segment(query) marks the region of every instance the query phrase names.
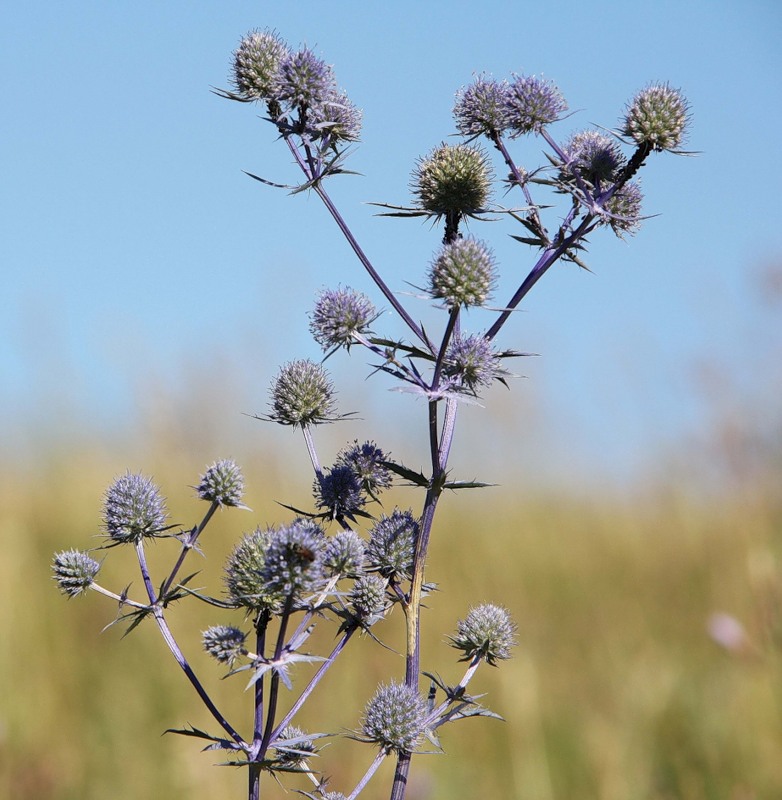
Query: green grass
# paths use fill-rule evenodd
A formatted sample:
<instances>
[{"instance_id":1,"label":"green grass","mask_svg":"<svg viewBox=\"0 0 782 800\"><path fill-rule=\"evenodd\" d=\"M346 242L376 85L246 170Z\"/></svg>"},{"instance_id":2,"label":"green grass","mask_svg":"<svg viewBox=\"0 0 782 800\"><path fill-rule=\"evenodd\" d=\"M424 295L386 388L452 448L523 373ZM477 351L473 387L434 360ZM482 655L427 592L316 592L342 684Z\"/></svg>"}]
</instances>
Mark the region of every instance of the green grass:
<instances>
[{"instance_id":1,"label":"green grass","mask_svg":"<svg viewBox=\"0 0 782 800\"><path fill-rule=\"evenodd\" d=\"M706 503L658 486L621 501L610 495L581 498L538 492L528 498L507 487L445 496L436 527L428 577L439 585L424 613L423 667L453 682L463 670L443 640L472 602L491 601L507 605L518 623L520 645L512 661L480 671L472 686L505 721L471 719L441 731L446 754L415 758L409 800L488 797L527 800L756 800L782 797L782 676L779 654L781 513L771 493L724 492ZM170 726L214 727L150 624L123 639L117 626L101 634L116 609L96 594L66 602L49 576L53 551L95 543L101 494L112 477L125 468L92 447L79 454L50 454L25 473L3 468L0 492L2 681L0 796L62 800L243 797L246 779L239 770L214 766L215 754L199 752L198 741L160 734ZM353 728L377 682L403 673L403 659L365 640L356 643L323 684L299 722L312 731ZM203 543L208 559L197 559L198 585L217 587L224 558L241 533L263 519L284 518L272 500L302 496L295 477L257 461L245 470L254 513L224 512L210 525ZM224 621L219 612L186 602L170 617L189 656L223 708L246 729L250 705L241 679L220 681L222 671L198 651L200 629ZM169 495L173 519L192 524L204 509L187 495L196 473L212 457L165 445L144 460ZM716 609L732 613L746 624L756 649L741 656L723 651L706 636L706 620ZM367 746L337 742L328 747L323 762L337 789L361 775L373 754ZM102 579L114 590L137 580L130 555L111 550ZM377 633L394 647L402 647L402 619L397 608ZM323 628L311 649L330 647L334 630ZM382 778L362 797L387 797ZM169 558L165 543L156 544L152 562ZM285 797L281 789L267 783L268 797ZM303 667L295 685L303 686L308 667Z\"/></svg>"}]
</instances>

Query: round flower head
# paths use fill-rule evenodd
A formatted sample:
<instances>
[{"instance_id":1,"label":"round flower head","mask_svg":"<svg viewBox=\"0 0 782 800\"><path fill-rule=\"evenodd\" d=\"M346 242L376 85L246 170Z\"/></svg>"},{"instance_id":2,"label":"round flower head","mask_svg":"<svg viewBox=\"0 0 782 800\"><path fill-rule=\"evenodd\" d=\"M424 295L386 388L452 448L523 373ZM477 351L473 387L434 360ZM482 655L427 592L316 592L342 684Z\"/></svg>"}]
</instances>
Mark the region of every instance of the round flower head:
<instances>
[{"instance_id":1,"label":"round flower head","mask_svg":"<svg viewBox=\"0 0 782 800\"><path fill-rule=\"evenodd\" d=\"M461 238L444 245L431 266L429 273L429 293L434 298L444 300L451 308L483 305L489 297L496 279L496 270L493 254L483 242L470 238Z\"/></svg>"},{"instance_id":2,"label":"round flower head","mask_svg":"<svg viewBox=\"0 0 782 800\"><path fill-rule=\"evenodd\" d=\"M398 577L408 578L412 572L416 544L419 532L419 522L410 511L402 511L395 509L390 516L383 515L375 524L370 532L370 539L365 550L368 567L378 570L385 578Z\"/></svg>"},{"instance_id":3,"label":"round flower head","mask_svg":"<svg viewBox=\"0 0 782 800\"><path fill-rule=\"evenodd\" d=\"M504 660L510 658L510 649L516 645L516 627L506 609L492 604L484 604L471 609L465 619L458 622L456 636L449 637L451 645L455 648L462 651L464 655L461 660L483 659L490 665L495 665L496 660Z\"/></svg>"},{"instance_id":4,"label":"round flower head","mask_svg":"<svg viewBox=\"0 0 782 800\"><path fill-rule=\"evenodd\" d=\"M310 319L310 331L316 341L325 351L335 347L344 347L348 350L355 341L353 333L365 334L377 316L376 309L369 299L362 293L347 288L321 292Z\"/></svg>"},{"instance_id":5,"label":"round flower head","mask_svg":"<svg viewBox=\"0 0 782 800\"><path fill-rule=\"evenodd\" d=\"M267 610L277 610L283 599L280 594L269 589L261 574L266 560L266 552L272 531L258 528L253 532L245 535L228 558L225 569L225 581L230 600L237 605L254 611Z\"/></svg>"},{"instance_id":6,"label":"round flower head","mask_svg":"<svg viewBox=\"0 0 782 800\"><path fill-rule=\"evenodd\" d=\"M513 135L517 136L532 132L540 133L545 126L554 122L568 109L567 103L557 87L552 83L533 76L518 76L510 85L508 105L508 125L513 131Z\"/></svg>"},{"instance_id":7,"label":"round flower head","mask_svg":"<svg viewBox=\"0 0 782 800\"><path fill-rule=\"evenodd\" d=\"M303 730L297 726L289 725L282 730L274 745L279 763L290 768L300 768L304 766L308 757L316 754L316 748L311 737L307 736Z\"/></svg>"},{"instance_id":8,"label":"round flower head","mask_svg":"<svg viewBox=\"0 0 782 800\"><path fill-rule=\"evenodd\" d=\"M274 31L255 31L249 33L243 38L234 54L233 75L233 83L239 94L248 99L267 100L272 97L272 85L277 74L281 60L288 55L288 47Z\"/></svg>"},{"instance_id":9,"label":"round flower head","mask_svg":"<svg viewBox=\"0 0 782 800\"><path fill-rule=\"evenodd\" d=\"M237 464L231 459L225 459L216 462L209 467L201 478L196 490L200 499L216 503L222 506L240 506L244 489L243 477Z\"/></svg>"},{"instance_id":10,"label":"round flower head","mask_svg":"<svg viewBox=\"0 0 782 800\"><path fill-rule=\"evenodd\" d=\"M593 185L600 182L611 182L624 162L621 150L615 139L595 130L587 130L574 134L562 148L569 160L567 169L571 172L577 171L581 177Z\"/></svg>"},{"instance_id":11,"label":"round flower head","mask_svg":"<svg viewBox=\"0 0 782 800\"><path fill-rule=\"evenodd\" d=\"M426 704L416 690L401 683L392 683L388 685L381 685L365 709L362 724L362 733L366 740L377 744L385 750L400 753L409 753L413 751L424 734L427 711Z\"/></svg>"},{"instance_id":12,"label":"round flower head","mask_svg":"<svg viewBox=\"0 0 782 800\"><path fill-rule=\"evenodd\" d=\"M213 626L203 632L202 637L203 646L207 653L220 662L232 666L236 659L247 653L244 644L247 635L233 626Z\"/></svg>"},{"instance_id":13,"label":"round flower head","mask_svg":"<svg viewBox=\"0 0 782 800\"><path fill-rule=\"evenodd\" d=\"M165 528L166 514L164 501L154 483L148 478L140 474L127 473L115 480L106 492L104 500L104 526L110 538L119 543L138 542L142 537L155 535Z\"/></svg>"},{"instance_id":14,"label":"round flower head","mask_svg":"<svg viewBox=\"0 0 782 800\"><path fill-rule=\"evenodd\" d=\"M353 445L343 450L338 454L336 463L350 467L358 477L364 490L372 497L391 486L392 480L390 470L383 464L387 459L386 454L373 442L367 441L360 445L355 441Z\"/></svg>"},{"instance_id":15,"label":"round flower head","mask_svg":"<svg viewBox=\"0 0 782 800\"><path fill-rule=\"evenodd\" d=\"M658 151L676 149L683 142L685 130L689 119L689 104L679 90L672 89L668 84L651 85L638 93L628 106L623 122L622 133L631 138L639 145L646 145Z\"/></svg>"},{"instance_id":16,"label":"round flower head","mask_svg":"<svg viewBox=\"0 0 782 800\"><path fill-rule=\"evenodd\" d=\"M466 136L473 136L483 134L490 136L501 133L508 127L509 87L507 81L498 81L479 76L470 85L461 89L457 93L453 112L458 132Z\"/></svg>"},{"instance_id":17,"label":"round flower head","mask_svg":"<svg viewBox=\"0 0 782 800\"><path fill-rule=\"evenodd\" d=\"M431 214L438 216L455 214L472 215L481 212L489 202L492 174L487 155L480 149L465 144L455 145L441 144L417 164L412 180L412 189L422 209Z\"/></svg>"},{"instance_id":18,"label":"round flower head","mask_svg":"<svg viewBox=\"0 0 782 800\"><path fill-rule=\"evenodd\" d=\"M474 393L482 386L489 386L493 380L505 372L501 367L499 358L495 352L490 341L481 334L465 336L454 336L446 354L443 373L457 384Z\"/></svg>"},{"instance_id":19,"label":"round flower head","mask_svg":"<svg viewBox=\"0 0 782 800\"><path fill-rule=\"evenodd\" d=\"M365 543L354 530L341 530L326 541L323 561L325 569L332 575L337 575L341 577L358 575L363 568L365 549Z\"/></svg>"},{"instance_id":20,"label":"round flower head","mask_svg":"<svg viewBox=\"0 0 782 800\"><path fill-rule=\"evenodd\" d=\"M388 600L386 594L387 580L375 574L369 574L361 577L356 581L349 595L350 602L357 617L366 625L371 625L383 617L388 605Z\"/></svg>"},{"instance_id":21,"label":"round flower head","mask_svg":"<svg viewBox=\"0 0 782 800\"><path fill-rule=\"evenodd\" d=\"M641 226L641 208L643 197L640 187L637 182L628 182L612 195L603 207L610 216L606 216L605 223L610 225L616 235L621 238L626 234L634 234Z\"/></svg>"},{"instance_id":22,"label":"round flower head","mask_svg":"<svg viewBox=\"0 0 782 800\"><path fill-rule=\"evenodd\" d=\"M336 92L335 78L331 67L305 47L298 51L289 54L281 60L278 70L273 80L272 91L274 98L281 103L287 103L298 109L307 109L317 105L334 96Z\"/></svg>"},{"instance_id":23,"label":"round flower head","mask_svg":"<svg viewBox=\"0 0 782 800\"><path fill-rule=\"evenodd\" d=\"M323 562L326 540L323 530L314 522L300 519L271 533L261 574L268 591L288 597L316 590L322 584L325 572Z\"/></svg>"},{"instance_id":24,"label":"round flower head","mask_svg":"<svg viewBox=\"0 0 782 800\"><path fill-rule=\"evenodd\" d=\"M54 580L56 581L61 592L71 597L75 597L87 590L93 583L102 565L84 552L73 549L55 554L52 567Z\"/></svg>"},{"instance_id":25,"label":"round flower head","mask_svg":"<svg viewBox=\"0 0 782 800\"><path fill-rule=\"evenodd\" d=\"M362 124L362 112L350 100L344 92L337 91L308 110L308 119L309 127L319 131L324 135L330 135L333 141L359 141Z\"/></svg>"},{"instance_id":26,"label":"round flower head","mask_svg":"<svg viewBox=\"0 0 782 800\"><path fill-rule=\"evenodd\" d=\"M280 371L272 387L272 409L271 418L281 424L301 427L318 424L331 420L334 410L334 389L324 368L311 360L298 360L285 365Z\"/></svg>"},{"instance_id":27,"label":"round flower head","mask_svg":"<svg viewBox=\"0 0 782 800\"><path fill-rule=\"evenodd\" d=\"M349 465L336 465L320 478L315 480L314 487L314 492L317 504L319 508L328 510L332 519L337 519L344 516L350 517L366 503L360 479Z\"/></svg>"}]
</instances>

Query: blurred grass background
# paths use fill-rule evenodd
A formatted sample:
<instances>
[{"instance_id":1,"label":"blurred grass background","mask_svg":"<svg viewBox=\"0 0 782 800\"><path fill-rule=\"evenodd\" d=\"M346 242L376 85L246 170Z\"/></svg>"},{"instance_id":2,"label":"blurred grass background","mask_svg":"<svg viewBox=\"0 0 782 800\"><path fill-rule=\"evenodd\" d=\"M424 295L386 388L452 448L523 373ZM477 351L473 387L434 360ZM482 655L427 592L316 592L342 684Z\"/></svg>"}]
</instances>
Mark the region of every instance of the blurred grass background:
<instances>
[{"instance_id":1,"label":"blurred grass background","mask_svg":"<svg viewBox=\"0 0 782 800\"><path fill-rule=\"evenodd\" d=\"M698 445L661 456L639 485L580 488L541 483L497 437L507 422L510 438L515 424L508 416L489 427L493 440L472 431L470 418L456 445L458 476L498 481L496 488L445 496L439 511L427 578L439 584L424 613L423 667L454 683L464 670L444 640L471 604L489 601L507 605L519 625L519 646L512 661L480 670L470 688L506 720L469 719L441 731L446 754L420 756L414 763L409 800L486 797L531 800L762 800L782 797L782 585L782 437L776 392L767 413L740 411L718 417ZM243 466L252 512L223 511L210 525L202 541L207 559L195 558L196 584L220 593L223 561L243 531L289 517L275 501L303 504L311 483L302 442L288 431L236 416L236 393L206 391L203 379L177 397L144 390L140 421L122 435L90 434L86 422L67 433L56 419L31 434L24 456L0 463L0 623L1 641L0 796L22 800L243 797L245 773L213 765L220 757L199 752L199 741L161 734L168 727L215 728L151 624L142 626L125 639L119 626L100 632L115 616L111 602L93 593L66 602L49 575L54 551L99 545L101 495L112 478L130 468L154 476L168 498L173 521L192 526L204 511L189 488L210 461L230 454ZM403 673L403 658L365 639L353 643L297 721L311 732L352 729L378 682ZM196 669L230 719L246 732L251 702L242 679L221 680L222 671L199 652L202 628L228 621L220 612L192 601L173 609L168 618ZM370 747L334 741L321 761L335 789L350 788L372 759ZM131 552L110 551L99 582L118 592L132 580L131 597L141 592ZM706 625L714 612L729 613L745 626L747 639L731 650L710 639ZM371 428L332 426L325 433L324 455ZM398 609L376 630L385 642L402 649L402 619ZM151 563L160 570L175 556L172 543L154 544ZM310 649L323 653L333 643L333 627L321 626ZM419 506L420 496L401 488L384 503ZM380 778L362 797L385 798L387 782ZM500 410L524 399L517 390L499 399ZM488 459L472 474L473 455L482 450ZM267 782L267 797L284 797L283 789ZM212 383L225 390L231 376L215 375ZM477 431L496 408L474 416ZM406 447L400 440L388 449L401 459ZM303 687L310 667L296 673L296 687ZM495 455L499 468L485 474Z\"/></svg>"}]
</instances>

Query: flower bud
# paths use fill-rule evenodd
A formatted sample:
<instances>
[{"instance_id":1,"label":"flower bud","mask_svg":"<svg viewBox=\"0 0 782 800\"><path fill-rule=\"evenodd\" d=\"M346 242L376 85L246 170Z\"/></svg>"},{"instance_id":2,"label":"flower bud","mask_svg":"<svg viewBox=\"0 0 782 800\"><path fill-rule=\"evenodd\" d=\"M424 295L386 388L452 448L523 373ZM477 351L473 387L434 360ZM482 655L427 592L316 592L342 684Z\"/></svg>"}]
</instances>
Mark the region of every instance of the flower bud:
<instances>
[{"instance_id":1,"label":"flower bud","mask_svg":"<svg viewBox=\"0 0 782 800\"><path fill-rule=\"evenodd\" d=\"M71 597L75 597L87 590L93 583L102 565L83 551L72 549L55 554L52 567L53 571L53 576L61 592Z\"/></svg>"},{"instance_id":2,"label":"flower bud","mask_svg":"<svg viewBox=\"0 0 782 800\"><path fill-rule=\"evenodd\" d=\"M616 140L596 130L588 130L573 134L562 149L569 159L567 170L570 174L577 173L585 180L593 185L602 182L611 182L615 177L620 167L624 162L624 157Z\"/></svg>"},{"instance_id":3,"label":"flower bud","mask_svg":"<svg viewBox=\"0 0 782 800\"><path fill-rule=\"evenodd\" d=\"M483 305L489 297L496 279L496 269L493 255L485 244L472 238L461 238L444 245L430 268L429 277L429 293L434 298L444 300L451 308Z\"/></svg>"},{"instance_id":4,"label":"flower bud","mask_svg":"<svg viewBox=\"0 0 782 800\"><path fill-rule=\"evenodd\" d=\"M240 506L244 489L243 477L237 464L231 459L225 459L216 462L209 467L201 478L196 490L200 499L216 503L222 506Z\"/></svg>"},{"instance_id":5,"label":"flower bud","mask_svg":"<svg viewBox=\"0 0 782 800\"><path fill-rule=\"evenodd\" d=\"M281 103L287 103L296 108L307 109L333 97L336 92L336 84L332 68L321 59L317 58L312 51L305 47L282 58L271 88L274 98Z\"/></svg>"},{"instance_id":6,"label":"flower bud","mask_svg":"<svg viewBox=\"0 0 782 800\"><path fill-rule=\"evenodd\" d=\"M324 580L324 569L323 560L326 541L323 531L316 523L308 520L298 519L290 525L271 532L266 550L264 563L261 574L268 591L287 597L300 595L318 589Z\"/></svg>"},{"instance_id":7,"label":"flower bud","mask_svg":"<svg viewBox=\"0 0 782 800\"><path fill-rule=\"evenodd\" d=\"M475 394L480 387L490 385L495 378L504 373L500 365L500 361L490 341L481 334L464 336L454 336L446 354L443 373L457 384Z\"/></svg>"},{"instance_id":8,"label":"flower bud","mask_svg":"<svg viewBox=\"0 0 782 800\"><path fill-rule=\"evenodd\" d=\"M245 535L228 558L225 569L225 579L227 591L231 601L237 605L254 611L265 610L277 611L283 599L278 593L268 588L261 574L265 563L266 553L272 531L258 528L253 532Z\"/></svg>"},{"instance_id":9,"label":"flower bud","mask_svg":"<svg viewBox=\"0 0 782 800\"><path fill-rule=\"evenodd\" d=\"M388 599L386 595L387 580L375 574L369 574L361 577L356 581L349 595L350 602L357 617L366 624L370 625L382 618L388 605Z\"/></svg>"},{"instance_id":10,"label":"flower bud","mask_svg":"<svg viewBox=\"0 0 782 800\"><path fill-rule=\"evenodd\" d=\"M361 482L364 491L373 496L390 487L392 483L390 470L383 464L387 459L386 455L374 442L368 441L360 445L355 441L353 445L343 450L338 454L336 463L348 466L355 472Z\"/></svg>"},{"instance_id":11,"label":"flower bud","mask_svg":"<svg viewBox=\"0 0 782 800\"><path fill-rule=\"evenodd\" d=\"M498 81L478 76L470 85L459 90L453 112L457 130L465 136L473 136L483 134L490 136L504 131L508 125L508 119L510 87L506 81Z\"/></svg>"},{"instance_id":12,"label":"flower bud","mask_svg":"<svg viewBox=\"0 0 782 800\"><path fill-rule=\"evenodd\" d=\"M439 216L453 214L472 215L484 209L489 199L492 174L487 155L480 149L465 144L455 145L442 144L418 163L412 179L412 189L422 209L431 214Z\"/></svg>"},{"instance_id":13,"label":"flower bud","mask_svg":"<svg viewBox=\"0 0 782 800\"><path fill-rule=\"evenodd\" d=\"M425 732L425 722L427 713L426 704L415 689L399 683L392 683L388 685L381 685L365 708L361 731L368 741L376 743L386 750L401 753L409 753L413 751Z\"/></svg>"},{"instance_id":14,"label":"flower bud","mask_svg":"<svg viewBox=\"0 0 782 800\"><path fill-rule=\"evenodd\" d=\"M203 646L207 653L220 662L232 666L236 659L247 653L244 644L247 635L233 626L213 626L203 632L202 637Z\"/></svg>"},{"instance_id":15,"label":"flower bud","mask_svg":"<svg viewBox=\"0 0 782 800\"><path fill-rule=\"evenodd\" d=\"M689 105L679 90L672 89L668 84L651 85L638 93L628 106L623 123L622 133L631 138L639 145L647 145L658 151L675 149L683 142L685 130L689 120Z\"/></svg>"},{"instance_id":16,"label":"flower bud","mask_svg":"<svg viewBox=\"0 0 782 800\"><path fill-rule=\"evenodd\" d=\"M283 425L302 426L316 425L329 420L334 412L334 389L325 370L321 365L309 360L298 360L285 365L280 371L272 387L272 409L271 418Z\"/></svg>"},{"instance_id":17,"label":"flower bud","mask_svg":"<svg viewBox=\"0 0 782 800\"><path fill-rule=\"evenodd\" d=\"M618 237L623 238L623 234L634 234L641 226L641 208L643 197L639 184L635 182L628 182L613 194L603 207L610 216L606 216L605 223L609 224L614 232Z\"/></svg>"},{"instance_id":18,"label":"flower bud","mask_svg":"<svg viewBox=\"0 0 782 800\"><path fill-rule=\"evenodd\" d=\"M483 659L490 665L495 666L496 659L509 659L511 648L516 645L516 627L506 609L492 604L484 604L471 609L465 619L458 622L456 636L450 638L451 645L465 654L462 660L471 660L477 657Z\"/></svg>"},{"instance_id":19,"label":"flower bud","mask_svg":"<svg viewBox=\"0 0 782 800\"><path fill-rule=\"evenodd\" d=\"M314 492L318 508L328 510L331 519L337 519L344 516L351 516L366 503L361 482L356 474L350 466L337 464L314 481Z\"/></svg>"},{"instance_id":20,"label":"flower bud","mask_svg":"<svg viewBox=\"0 0 782 800\"><path fill-rule=\"evenodd\" d=\"M398 577L409 578L412 572L416 544L419 533L419 524L411 511L402 511L395 509L390 516L383 515L375 524L370 532L370 539L365 550L368 567L378 570L385 578Z\"/></svg>"},{"instance_id":21,"label":"flower bud","mask_svg":"<svg viewBox=\"0 0 782 800\"><path fill-rule=\"evenodd\" d=\"M148 478L140 474L128 473L116 479L106 492L104 500L104 526L110 538L119 543L138 542L142 537L155 535L165 528L166 514L164 501L154 483Z\"/></svg>"},{"instance_id":22,"label":"flower bud","mask_svg":"<svg viewBox=\"0 0 782 800\"><path fill-rule=\"evenodd\" d=\"M362 572L365 552L365 543L354 530L342 530L327 540L324 552L323 565L330 574L342 577L354 577Z\"/></svg>"}]
</instances>

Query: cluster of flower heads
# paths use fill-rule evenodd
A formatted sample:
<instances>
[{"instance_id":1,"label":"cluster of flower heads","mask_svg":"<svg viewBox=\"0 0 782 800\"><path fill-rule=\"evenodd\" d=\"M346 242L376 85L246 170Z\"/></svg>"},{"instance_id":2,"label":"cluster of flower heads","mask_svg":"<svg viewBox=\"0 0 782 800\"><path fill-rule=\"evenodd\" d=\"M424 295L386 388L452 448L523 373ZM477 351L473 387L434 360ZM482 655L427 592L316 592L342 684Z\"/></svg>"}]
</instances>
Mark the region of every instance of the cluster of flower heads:
<instances>
[{"instance_id":1,"label":"cluster of flower heads","mask_svg":"<svg viewBox=\"0 0 782 800\"><path fill-rule=\"evenodd\" d=\"M281 128L307 134L311 138L328 138L331 142L359 140L361 128L361 113L337 84L332 67L319 58L307 46L293 51L274 31L251 31L243 38L234 54L232 82L239 100L265 102L273 119Z\"/></svg>"}]
</instances>

